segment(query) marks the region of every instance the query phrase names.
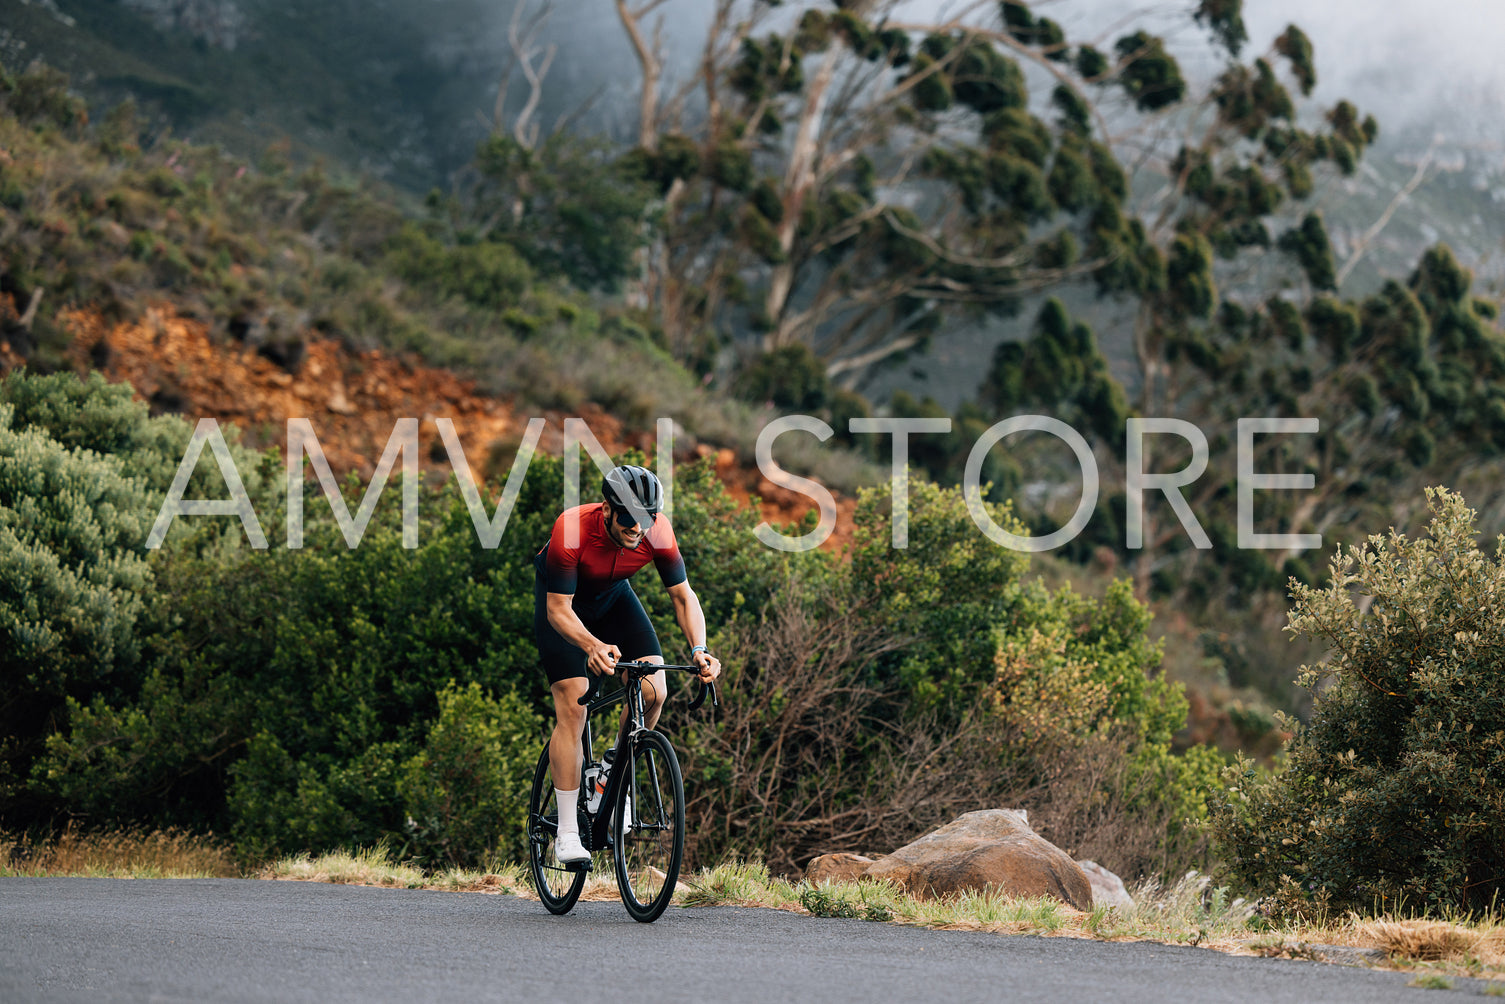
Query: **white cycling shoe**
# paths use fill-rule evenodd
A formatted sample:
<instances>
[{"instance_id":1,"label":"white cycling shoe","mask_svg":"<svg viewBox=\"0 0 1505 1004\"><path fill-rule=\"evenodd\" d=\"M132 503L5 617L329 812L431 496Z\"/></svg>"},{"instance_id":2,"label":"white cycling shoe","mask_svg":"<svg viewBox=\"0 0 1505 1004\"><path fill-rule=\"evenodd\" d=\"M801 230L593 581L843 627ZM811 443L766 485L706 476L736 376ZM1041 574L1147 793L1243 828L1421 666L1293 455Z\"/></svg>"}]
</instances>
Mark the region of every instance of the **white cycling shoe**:
<instances>
[{"instance_id":1,"label":"white cycling shoe","mask_svg":"<svg viewBox=\"0 0 1505 1004\"><path fill-rule=\"evenodd\" d=\"M583 845L577 833L564 833L557 836L555 841L554 852L557 860L563 864L576 864L590 860L591 854Z\"/></svg>"}]
</instances>

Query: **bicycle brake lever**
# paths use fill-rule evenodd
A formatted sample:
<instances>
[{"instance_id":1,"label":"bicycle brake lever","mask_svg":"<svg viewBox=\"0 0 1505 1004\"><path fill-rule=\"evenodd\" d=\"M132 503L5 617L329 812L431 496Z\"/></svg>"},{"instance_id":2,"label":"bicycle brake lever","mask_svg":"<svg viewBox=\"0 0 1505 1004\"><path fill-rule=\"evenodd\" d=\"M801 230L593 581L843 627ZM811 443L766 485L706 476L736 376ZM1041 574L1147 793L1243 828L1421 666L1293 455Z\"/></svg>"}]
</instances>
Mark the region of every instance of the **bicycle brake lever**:
<instances>
[{"instance_id":1,"label":"bicycle brake lever","mask_svg":"<svg viewBox=\"0 0 1505 1004\"><path fill-rule=\"evenodd\" d=\"M717 689L713 681L701 684L696 697L688 704L688 710L695 710L702 706L707 696L711 698L713 707L719 707L719 699Z\"/></svg>"},{"instance_id":2,"label":"bicycle brake lever","mask_svg":"<svg viewBox=\"0 0 1505 1004\"><path fill-rule=\"evenodd\" d=\"M588 688L585 694L580 697L577 702L580 706L587 706L598 692L600 685L600 677L593 678L588 681Z\"/></svg>"}]
</instances>

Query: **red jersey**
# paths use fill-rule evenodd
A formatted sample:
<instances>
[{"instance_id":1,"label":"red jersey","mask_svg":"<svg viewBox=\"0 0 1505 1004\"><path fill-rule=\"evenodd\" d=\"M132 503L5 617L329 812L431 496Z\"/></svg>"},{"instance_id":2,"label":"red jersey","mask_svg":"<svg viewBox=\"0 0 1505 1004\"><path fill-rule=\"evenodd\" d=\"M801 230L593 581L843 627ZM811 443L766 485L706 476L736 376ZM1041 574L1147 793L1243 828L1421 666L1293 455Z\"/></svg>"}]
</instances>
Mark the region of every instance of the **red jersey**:
<instances>
[{"instance_id":1,"label":"red jersey","mask_svg":"<svg viewBox=\"0 0 1505 1004\"><path fill-rule=\"evenodd\" d=\"M616 582L627 579L652 561L664 585L669 588L687 580L685 566L672 528L666 516L659 514L635 548L619 547L608 534L606 520L611 518L603 501L569 509L556 520L548 543L539 555L546 590L551 593L593 595L602 592ZM578 541L577 547L565 546L569 536ZM566 532L572 523L575 533Z\"/></svg>"}]
</instances>

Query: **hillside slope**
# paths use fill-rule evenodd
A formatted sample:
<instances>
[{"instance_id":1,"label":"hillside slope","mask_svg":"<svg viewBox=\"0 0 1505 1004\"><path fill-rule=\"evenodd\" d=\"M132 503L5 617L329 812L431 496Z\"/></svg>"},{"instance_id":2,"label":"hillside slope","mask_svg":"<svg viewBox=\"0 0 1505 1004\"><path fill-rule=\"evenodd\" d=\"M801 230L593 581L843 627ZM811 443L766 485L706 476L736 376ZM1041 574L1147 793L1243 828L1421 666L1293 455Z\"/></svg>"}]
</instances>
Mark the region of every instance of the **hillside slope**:
<instances>
[{"instance_id":1,"label":"hillside slope","mask_svg":"<svg viewBox=\"0 0 1505 1004\"><path fill-rule=\"evenodd\" d=\"M111 324L93 309L69 309L58 317L71 334L69 354L77 373L98 369L113 381L128 381L155 412L179 413L191 419L210 417L240 427L248 445L285 447L287 419L309 418L337 477L353 471L368 480L398 417L419 417L421 454L428 479L447 478L449 464L434 419L452 418L472 468L486 480L505 479L529 415L519 415L511 402L481 392L473 381L375 349L353 352L334 339L309 337L298 364L285 367L251 348L216 343L204 322L180 315L168 302L148 309L140 320ZM733 450L700 444L676 450L676 464L714 456L718 474L734 495L745 501L756 495L763 518L776 525L801 520L812 506L808 497L774 486L757 469L738 463ZM654 457L656 446L649 434L634 431L598 405L587 403L576 411L607 451L615 455L632 448ZM850 539L855 499L838 495L838 527L824 546L840 551ZM557 456L563 448L563 412L543 411L547 424L540 448ZM0 340L0 374L21 362L6 341ZM0 311L13 326L18 318L10 297L0 297Z\"/></svg>"}]
</instances>

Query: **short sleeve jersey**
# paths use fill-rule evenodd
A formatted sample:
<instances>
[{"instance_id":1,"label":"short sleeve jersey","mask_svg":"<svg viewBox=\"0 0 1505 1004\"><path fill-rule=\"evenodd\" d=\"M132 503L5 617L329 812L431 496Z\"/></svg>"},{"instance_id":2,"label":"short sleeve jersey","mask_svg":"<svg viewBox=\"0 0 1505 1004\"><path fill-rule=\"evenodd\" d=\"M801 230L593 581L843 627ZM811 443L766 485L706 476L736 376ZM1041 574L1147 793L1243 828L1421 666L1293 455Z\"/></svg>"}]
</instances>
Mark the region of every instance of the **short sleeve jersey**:
<instances>
[{"instance_id":1,"label":"short sleeve jersey","mask_svg":"<svg viewBox=\"0 0 1505 1004\"><path fill-rule=\"evenodd\" d=\"M553 593L592 596L631 576L651 562L655 566L664 585L669 588L687 580L685 567L670 521L660 513L635 549L620 547L608 535L606 521L609 516L603 501L570 509L560 515L554 524L548 544L540 554L546 591ZM569 529L573 523L576 532L572 536Z\"/></svg>"}]
</instances>

